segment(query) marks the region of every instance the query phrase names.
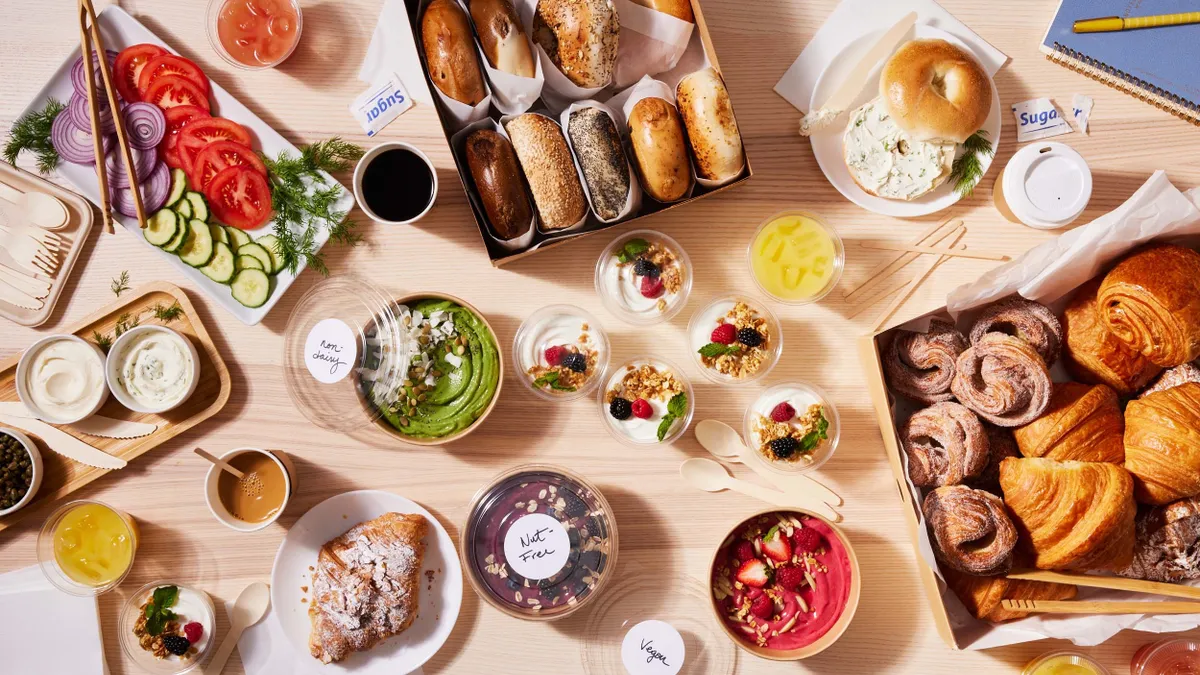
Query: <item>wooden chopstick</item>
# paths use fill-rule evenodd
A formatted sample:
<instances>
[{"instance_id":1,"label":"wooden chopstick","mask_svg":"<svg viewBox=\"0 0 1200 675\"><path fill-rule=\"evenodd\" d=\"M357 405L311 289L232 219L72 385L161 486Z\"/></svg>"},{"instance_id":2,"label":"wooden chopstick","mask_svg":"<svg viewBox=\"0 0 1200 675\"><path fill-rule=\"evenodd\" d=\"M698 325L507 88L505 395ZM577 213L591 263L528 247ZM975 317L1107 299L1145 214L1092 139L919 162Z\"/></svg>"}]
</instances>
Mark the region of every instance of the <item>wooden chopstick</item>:
<instances>
[{"instance_id":1,"label":"wooden chopstick","mask_svg":"<svg viewBox=\"0 0 1200 675\"><path fill-rule=\"evenodd\" d=\"M1005 599L1001 603L1004 609L1017 611L1064 614L1200 614L1200 602L1169 601L1155 602L1089 601L1062 601Z\"/></svg>"},{"instance_id":2,"label":"wooden chopstick","mask_svg":"<svg viewBox=\"0 0 1200 675\"><path fill-rule=\"evenodd\" d=\"M112 212L109 194L102 135L100 131L99 116L95 93L95 76L92 60L92 45L87 26L88 14L82 0L79 5L79 12L81 43L81 53L87 86L87 94L94 147L95 163L99 186L101 210L106 232L113 233Z\"/></svg>"},{"instance_id":3,"label":"wooden chopstick","mask_svg":"<svg viewBox=\"0 0 1200 675\"><path fill-rule=\"evenodd\" d=\"M882 289L876 290L877 282L866 286L872 289L865 297L860 297L855 308L846 318L851 319L858 315L881 300L901 290L907 285L908 281L904 280ZM932 244L939 244L945 239L958 232L958 226L954 228L938 232L928 241ZM876 281L883 281L892 275L878 277ZM914 258L918 256L914 253Z\"/></svg>"},{"instance_id":4,"label":"wooden chopstick","mask_svg":"<svg viewBox=\"0 0 1200 675\"><path fill-rule=\"evenodd\" d=\"M1068 584L1087 587L1143 593L1200 600L1200 588L1177 584L1173 584L1120 577L1090 575L1038 570L1022 570L1008 573L1007 578L1012 579Z\"/></svg>"},{"instance_id":5,"label":"wooden chopstick","mask_svg":"<svg viewBox=\"0 0 1200 675\"><path fill-rule=\"evenodd\" d=\"M919 285L933 272L936 267L946 260L947 256L939 255L928 263L908 284L900 295L896 296L877 320L871 330L872 334L878 332L904 301L908 299ZM951 248L957 247L959 241L965 233L965 228L959 227L950 244Z\"/></svg>"},{"instance_id":6,"label":"wooden chopstick","mask_svg":"<svg viewBox=\"0 0 1200 675\"><path fill-rule=\"evenodd\" d=\"M90 29L110 110L114 120L119 149L125 162L125 168L130 184L129 189L132 195L140 228L144 230L147 226L145 211L141 196L140 183L137 176L132 154L127 139L123 118L118 104L116 91L107 59L105 46L99 28L95 12L90 0L80 0L90 22ZM98 112L95 107L94 97L89 96L93 117L97 116ZM95 134L100 132L98 125L92 127ZM90 63L90 58L85 58L85 64Z\"/></svg>"},{"instance_id":7,"label":"wooden chopstick","mask_svg":"<svg viewBox=\"0 0 1200 675\"><path fill-rule=\"evenodd\" d=\"M843 293L843 299L848 300L853 296L872 287L917 258L919 254L904 252L889 256L868 273L868 277L857 286ZM961 220L951 218L929 227L910 242L913 246L922 244L935 235L942 235L929 243L935 244L962 224Z\"/></svg>"},{"instance_id":8,"label":"wooden chopstick","mask_svg":"<svg viewBox=\"0 0 1200 675\"><path fill-rule=\"evenodd\" d=\"M918 246L885 242L859 241L860 247L866 249L908 252L922 254L937 254L949 256L984 260L1003 261L1009 260L1009 256L998 253L975 251L959 251L929 246Z\"/></svg>"}]
</instances>

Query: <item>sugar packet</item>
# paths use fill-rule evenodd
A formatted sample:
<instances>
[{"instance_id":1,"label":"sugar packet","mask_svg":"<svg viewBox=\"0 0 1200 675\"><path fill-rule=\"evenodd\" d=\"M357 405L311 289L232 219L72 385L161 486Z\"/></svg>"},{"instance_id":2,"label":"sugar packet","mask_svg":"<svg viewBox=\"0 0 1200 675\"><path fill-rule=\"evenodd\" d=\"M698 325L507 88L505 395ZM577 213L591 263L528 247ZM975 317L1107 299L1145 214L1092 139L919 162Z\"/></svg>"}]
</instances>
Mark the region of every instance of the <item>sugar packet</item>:
<instances>
[{"instance_id":1,"label":"sugar packet","mask_svg":"<svg viewBox=\"0 0 1200 675\"><path fill-rule=\"evenodd\" d=\"M1071 133L1072 129L1049 98L1040 98L1013 104L1012 110L1017 123L1018 143L1026 142Z\"/></svg>"},{"instance_id":2,"label":"sugar packet","mask_svg":"<svg viewBox=\"0 0 1200 675\"><path fill-rule=\"evenodd\" d=\"M1088 121L1094 102L1092 98L1081 94L1074 94L1072 101L1072 119L1076 128L1084 134L1088 134Z\"/></svg>"},{"instance_id":3,"label":"sugar packet","mask_svg":"<svg viewBox=\"0 0 1200 675\"><path fill-rule=\"evenodd\" d=\"M398 76L393 73L383 82L373 85L366 91L355 99L350 108L351 113L360 124L369 137L375 135L401 114L412 107L413 103Z\"/></svg>"}]
</instances>

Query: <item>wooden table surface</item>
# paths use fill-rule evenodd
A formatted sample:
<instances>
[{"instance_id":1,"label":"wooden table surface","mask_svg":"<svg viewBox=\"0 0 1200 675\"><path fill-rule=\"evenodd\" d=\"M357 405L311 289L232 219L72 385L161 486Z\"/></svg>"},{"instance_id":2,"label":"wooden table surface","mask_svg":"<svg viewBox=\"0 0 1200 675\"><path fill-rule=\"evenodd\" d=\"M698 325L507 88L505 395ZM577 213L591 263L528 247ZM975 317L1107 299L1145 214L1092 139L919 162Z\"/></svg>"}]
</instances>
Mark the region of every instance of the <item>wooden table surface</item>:
<instances>
[{"instance_id":1,"label":"wooden table surface","mask_svg":"<svg viewBox=\"0 0 1200 675\"><path fill-rule=\"evenodd\" d=\"M705 453L690 433L673 446L635 452L608 437L592 399L554 406L526 394L511 372L495 412L478 434L440 450L403 447L380 436L355 440L311 425L291 403L281 376L283 332L295 301L321 278L307 271L262 325L247 328L184 281L165 259L128 234L102 235L97 227L50 322L35 331L0 321L0 358L111 301L110 279L128 269L134 286L162 279L187 289L234 376L232 400L219 415L76 494L113 504L137 517L144 534L134 570L121 588L99 599L111 672L136 672L122 655L115 633L116 615L129 591L164 576L197 586L228 601L248 582L266 580L285 529L315 503L345 491L370 487L394 491L424 504L456 537L472 494L494 474L519 463L538 461L567 465L599 484L615 510L620 532L620 576L704 577L716 536L762 503L737 494L702 494L679 479L679 462ZM404 139L424 149L437 164L442 187L435 210L415 227L363 226L366 243L355 249L327 248L333 275L357 273L397 291L438 290L465 297L493 320L506 355L521 319L548 303L574 303L598 314L613 343L613 362L650 352L684 364L696 387L697 420L715 418L737 425L756 390L709 385L693 367L684 340L686 321L705 298L730 289L753 290L743 252L753 228L780 208L800 206L825 216L845 238L848 262L843 285L862 279L883 255L857 246L858 239L906 240L928 224L873 215L844 200L822 176L807 142L794 133L799 115L771 89L835 5L835 0L703 0L704 9L756 174L748 184L714 198L636 223L675 236L689 252L697 273L691 306L672 321L651 329L632 329L604 311L593 291L593 263L614 232L596 235L496 270L489 264L434 111L421 105L394 122L377 140ZM817 307L774 307L784 321L786 351L767 384L803 378L830 392L843 421L841 446L819 476L846 496L845 526L862 562L863 596L856 618L838 644L807 662L777 665L740 653L737 673L1014 673L1031 657L1069 644L1049 641L979 652L954 652L938 638L925 605L901 511L853 344L874 322L873 311L848 320L852 308L836 293ZM996 78L1002 105L1046 95L1067 107L1074 92L1095 98L1091 134L1063 137L1087 158L1094 173L1094 195L1084 222L1121 204L1155 169L1166 169L1181 189L1200 184L1198 128L1047 61L1036 49L1058 3L1018 0L1000 5L982 0L944 0L945 7L1012 58ZM282 67L264 72L235 71L212 51L204 27L205 3L198 0L131 0L123 6L296 144L337 135L368 143L346 108L364 86L355 77L377 15L379 0L304 0L304 35L296 53ZM498 613L465 587L463 609L449 641L427 666L426 673L583 673L579 653L587 617L547 624L524 623ZM280 523L254 535L231 532L210 516L201 493L206 464L190 451L196 445L218 453L237 446L278 447L290 451L299 467L298 492ZM3 89L0 122L5 130L78 41L74 3L6 0L0 35ZM1018 254L1051 235L1005 222L991 204L991 182L1016 148L1013 119L1006 109L998 162L974 196L950 210L968 222L967 245ZM942 266L900 310L911 315L940 305L949 289L982 273L993 263L958 259ZM47 508L0 535L0 573L33 564L36 531ZM1153 637L1125 632L1089 651L1115 673L1125 673L1134 650ZM228 672L243 672L235 655Z\"/></svg>"}]
</instances>

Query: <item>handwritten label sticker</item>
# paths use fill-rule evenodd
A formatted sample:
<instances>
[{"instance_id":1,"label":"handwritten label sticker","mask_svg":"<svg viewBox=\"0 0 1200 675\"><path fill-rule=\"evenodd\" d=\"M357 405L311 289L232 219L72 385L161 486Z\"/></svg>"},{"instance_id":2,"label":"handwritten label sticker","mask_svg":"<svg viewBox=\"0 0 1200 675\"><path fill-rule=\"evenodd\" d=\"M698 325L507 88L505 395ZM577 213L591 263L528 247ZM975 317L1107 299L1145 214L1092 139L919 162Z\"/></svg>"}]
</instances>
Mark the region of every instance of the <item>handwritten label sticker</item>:
<instances>
[{"instance_id":1,"label":"handwritten label sticker","mask_svg":"<svg viewBox=\"0 0 1200 675\"><path fill-rule=\"evenodd\" d=\"M312 377L325 384L333 384L343 379L351 372L357 360L357 341L353 332L348 325L338 319L328 318L317 323L310 331L306 339L304 356L306 365Z\"/></svg>"},{"instance_id":2,"label":"handwritten label sticker","mask_svg":"<svg viewBox=\"0 0 1200 675\"><path fill-rule=\"evenodd\" d=\"M682 668L685 656L685 644L679 632L669 624L659 620L646 620L637 624L627 632L621 647L622 662L629 675L676 675Z\"/></svg>"},{"instance_id":3,"label":"handwritten label sticker","mask_svg":"<svg viewBox=\"0 0 1200 675\"><path fill-rule=\"evenodd\" d=\"M546 514L533 513L520 517L505 534L504 551L507 562L517 574L531 580L538 580L550 578L562 570L568 559L570 551L570 541L565 527L556 519Z\"/></svg>"}]
</instances>

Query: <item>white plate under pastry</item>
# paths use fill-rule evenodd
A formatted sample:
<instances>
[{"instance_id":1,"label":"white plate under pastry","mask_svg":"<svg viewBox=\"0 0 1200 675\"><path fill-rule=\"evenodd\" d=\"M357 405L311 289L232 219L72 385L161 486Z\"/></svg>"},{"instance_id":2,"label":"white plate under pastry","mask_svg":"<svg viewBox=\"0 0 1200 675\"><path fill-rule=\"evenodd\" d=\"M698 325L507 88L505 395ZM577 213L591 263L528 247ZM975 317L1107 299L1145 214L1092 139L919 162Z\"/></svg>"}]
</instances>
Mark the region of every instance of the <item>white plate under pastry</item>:
<instances>
[{"instance_id":1,"label":"white plate under pastry","mask_svg":"<svg viewBox=\"0 0 1200 675\"><path fill-rule=\"evenodd\" d=\"M311 673L353 673L357 675L402 675L421 667L443 646L455 625L462 603L463 581L461 566L453 541L442 525L423 507L399 495L379 490L363 490L344 493L330 498L313 507L290 528L276 555L271 577L271 599L273 611L289 641ZM310 655L308 643L311 627L308 611L312 588L311 575L321 546L354 526L389 512L421 514L430 524L425 540L426 550L419 582L419 614L407 631L390 638L368 651L354 653L341 662L324 665ZM427 571L434 571L432 584L428 581Z\"/></svg>"},{"instance_id":2,"label":"white plate under pastry","mask_svg":"<svg viewBox=\"0 0 1200 675\"><path fill-rule=\"evenodd\" d=\"M947 180L932 192L912 201L894 200L876 196L864 191L853 179L845 163L843 138L846 124L840 123L835 127L816 133L810 137L814 155L827 179L841 194L854 203L874 213L903 218L912 218L939 212L957 203L962 197L954 188L953 180ZM832 95L861 58L882 35L884 31L876 31L864 35L848 44L830 62L815 84L809 110L815 110ZM989 76L992 92L991 110L982 128L995 149L999 145L1001 129L1001 110L999 95L994 80ZM879 79L885 60L876 65L859 95L852 103L843 118L848 120L849 113L879 96ZM912 31L915 38L943 39L971 52L970 47L949 33L927 25L917 24ZM985 176L995 156L980 156Z\"/></svg>"}]
</instances>

